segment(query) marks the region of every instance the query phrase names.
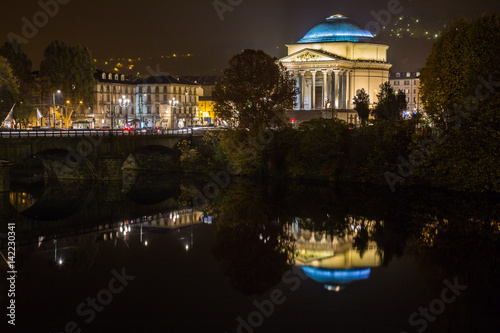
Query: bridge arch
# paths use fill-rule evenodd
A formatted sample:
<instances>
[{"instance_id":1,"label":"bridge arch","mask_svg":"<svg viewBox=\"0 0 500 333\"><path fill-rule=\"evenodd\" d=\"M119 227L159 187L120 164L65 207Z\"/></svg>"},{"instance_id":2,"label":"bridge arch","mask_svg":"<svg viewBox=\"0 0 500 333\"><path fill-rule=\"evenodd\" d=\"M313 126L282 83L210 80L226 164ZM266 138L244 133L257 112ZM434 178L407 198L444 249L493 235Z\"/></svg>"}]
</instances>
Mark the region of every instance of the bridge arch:
<instances>
[{"instance_id":1,"label":"bridge arch","mask_svg":"<svg viewBox=\"0 0 500 333\"><path fill-rule=\"evenodd\" d=\"M175 152L171 148L160 145L150 145L148 146L144 146L131 153L125 160L123 164L123 170L137 170L176 171L177 159Z\"/></svg>"},{"instance_id":2,"label":"bridge arch","mask_svg":"<svg viewBox=\"0 0 500 333\"><path fill-rule=\"evenodd\" d=\"M78 179L96 179L96 171L92 163L86 158L73 151L69 151L65 149L51 149L38 152L22 160L14 166L12 173L14 175L32 170L36 173L41 172L41 177L45 179L75 180Z\"/></svg>"}]
</instances>

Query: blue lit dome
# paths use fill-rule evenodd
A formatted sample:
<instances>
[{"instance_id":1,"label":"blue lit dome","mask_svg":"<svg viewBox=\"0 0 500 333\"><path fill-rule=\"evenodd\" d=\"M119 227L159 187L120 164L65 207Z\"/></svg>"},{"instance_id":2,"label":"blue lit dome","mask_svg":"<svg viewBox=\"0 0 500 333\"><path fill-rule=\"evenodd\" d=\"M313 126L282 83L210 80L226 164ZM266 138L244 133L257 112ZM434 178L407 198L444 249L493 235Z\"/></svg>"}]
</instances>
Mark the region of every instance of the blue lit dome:
<instances>
[{"instance_id":1,"label":"blue lit dome","mask_svg":"<svg viewBox=\"0 0 500 333\"><path fill-rule=\"evenodd\" d=\"M374 37L369 31L363 29L357 24L349 18L338 14L325 19L326 21L318 25L309 31L298 43L311 43L334 42L367 42Z\"/></svg>"}]
</instances>

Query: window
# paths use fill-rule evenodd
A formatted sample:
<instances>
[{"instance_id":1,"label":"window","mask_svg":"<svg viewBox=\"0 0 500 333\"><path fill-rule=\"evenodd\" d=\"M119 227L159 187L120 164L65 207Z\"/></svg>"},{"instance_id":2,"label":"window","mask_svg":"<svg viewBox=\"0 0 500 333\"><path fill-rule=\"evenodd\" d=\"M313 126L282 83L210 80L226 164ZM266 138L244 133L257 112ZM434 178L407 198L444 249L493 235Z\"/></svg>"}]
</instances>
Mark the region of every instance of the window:
<instances>
[{"instance_id":1,"label":"window","mask_svg":"<svg viewBox=\"0 0 500 333\"><path fill-rule=\"evenodd\" d=\"M410 71L409 73L408 71L406 74L407 77L410 77L411 75Z\"/></svg>"},{"instance_id":2,"label":"window","mask_svg":"<svg viewBox=\"0 0 500 333\"><path fill-rule=\"evenodd\" d=\"M102 79L105 80L106 78L106 73L103 72L102 75Z\"/></svg>"},{"instance_id":3,"label":"window","mask_svg":"<svg viewBox=\"0 0 500 333\"><path fill-rule=\"evenodd\" d=\"M405 94L409 94L409 89L406 89L405 92Z\"/></svg>"},{"instance_id":4,"label":"window","mask_svg":"<svg viewBox=\"0 0 500 333\"><path fill-rule=\"evenodd\" d=\"M112 80L112 75L110 72L108 75L108 80Z\"/></svg>"},{"instance_id":5,"label":"window","mask_svg":"<svg viewBox=\"0 0 500 333\"><path fill-rule=\"evenodd\" d=\"M159 106L156 106L156 114L159 114L160 113L160 109Z\"/></svg>"},{"instance_id":6,"label":"window","mask_svg":"<svg viewBox=\"0 0 500 333\"><path fill-rule=\"evenodd\" d=\"M166 102L167 102L168 98L166 94L164 94L163 97L163 101Z\"/></svg>"},{"instance_id":7,"label":"window","mask_svg":"<svg viewBox=\"0 0 500 333\"><path fill-rule=\"evenodd\" d=\"M416 97L413 97L413 101L415 104L416 101Z\"/></svg>"},{"instance_id":8,"label":"window","mask_svg":"<svg viewBox=\"0 0 500 333\"><path fill-rule=\"evenodd\" d=\"M397 81L394 81L394 86L399 86L399 83L401 82ZM358 89L358 93L359 95L359 91Z\"/></svg>"},{"instance_id":9,"label":"window","mask_svg":"<svg viewBox=\"0 0 500 333\"><path fill-rule=\"evenodd\" d=\"M404 81L404 85L410 85L410 81Z\"/></svg>"},{"instance_id":10,"label":"window","mask_svg":"<svg viewBox=\"0 0 500 333\"><path fill-rule=\"evenodd\" d=\"M419 77L420 76L420 72L416 72L416 76Z\"/></svg>"},{"instance_id":11,"label":"window","mask_svg":"<svg viewBox=\"0 0 500 333\"><path fill-rule=\"evenodd\" d=\"M121 81L124 81L125 79L125 77L122 73L121 77Z\"/></svg>"},{"instance_id":12,"label":"window","mask_svg":"<svg viewBox=\"0 0 500 333\"><path fill-rule=\"evenodd\" d=\"M416 94L416 89L414 89L413 93Z\"/></svg>"},{"instance_id":13,"label":"window","mask_svg":"<svg viewBox=\"0 0 500 333\"><path fill-rule=\"evenodd\" d=\"M396 73L396 77L400 78L398 77L400 77L400 73Z\"/></svg>"},{"instance_id":14,"label":"window","mask_svg":"<svg viewBox=\"0 0 500 333\"><path fill-rule=\"evenodd\" d=\"M147 114L151 114L151 106L147 106Z\"/></svg>"},{"instance_id":15,"label":"window","mask_svg":"<svg viewBox=\"0 0 500 333\"><path fill-rule=\"evenodd\" d=\"M414 80L414 85L417 85L417 80Z\"/></svg>"}]
</instances>

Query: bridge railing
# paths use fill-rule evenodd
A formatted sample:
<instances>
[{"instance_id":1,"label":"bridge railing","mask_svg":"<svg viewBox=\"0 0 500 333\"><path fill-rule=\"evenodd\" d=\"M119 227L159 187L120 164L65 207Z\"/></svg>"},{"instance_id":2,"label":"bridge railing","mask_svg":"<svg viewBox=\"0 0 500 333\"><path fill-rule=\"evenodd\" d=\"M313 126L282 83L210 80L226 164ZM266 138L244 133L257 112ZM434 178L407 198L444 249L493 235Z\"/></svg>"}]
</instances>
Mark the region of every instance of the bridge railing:
<instances>
[{"instance_id":1,"label":"bridge railing","mask_svg":"<svg viewBox=\"0 0 500 333\"><path fill-rule=\"evenodd\" d=\"M19 138L42 137L74 137L97 136L123 136L146 135L150 136L157 135L178 135L189 136L193 134L193 128L183 128L181 129L166 129L162 130L152 129L140 129L124 130L120 129L112 130L0 130L0 138Z\"/></svg>"}]
</instances>

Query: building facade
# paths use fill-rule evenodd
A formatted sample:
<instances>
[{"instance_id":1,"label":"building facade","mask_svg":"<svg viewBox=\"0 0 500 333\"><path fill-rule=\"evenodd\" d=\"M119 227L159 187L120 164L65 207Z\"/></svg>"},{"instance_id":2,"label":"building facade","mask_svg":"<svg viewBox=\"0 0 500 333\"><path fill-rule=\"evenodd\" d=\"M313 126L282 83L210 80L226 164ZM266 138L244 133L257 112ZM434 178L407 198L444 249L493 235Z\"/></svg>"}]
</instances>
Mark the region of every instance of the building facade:
<instances>
[{"instance_id":1,"label":"building facade","mask_svg":"<svg viewBox=\"0 0 500 333\"><path fill-rule=\"evenodd\" d=\"M143 127L150 127L157 126L165 128L181 128L200 124L199 111L199 98L203 91L200 85L182 77L174 76L153 76L136 80L136 115Z\"/></svg>"},{"instance_id":2,"label":"building facade","mask_svg":"<svg viewBox=\"0 0 500 333\"><path fill-rule=\"evenodd\" d=\"M134 103L136 96L136 92L135 85L130 77L123 74L113 73L107 73L98 69L94 75L96 81L94 87L95 103L92 107L82 110L78 118L81 121L87 121L91 123L93 128L104 128L111 127L113 120L116 126L125 126L129 118L134 117L135 111ZM120 106L119 100L124 98L130 101L129 106L125 107Z\"/></svg>"},{"instance_id":3,"label":"building facade","mask_svg":"<svg viewBox=\"0 0 500 333\"><path fill-rule=\"evenodd\" d=\"M407 99L407 109L408 115L422 111L420 99L420 94L419 90L420 82L420 71L413 72L390 72L390 84L394 89L403 91L406 95Z\"/></svg>"},{"instance_id":4,"label":"building facade","mask_svg":"<svg viewBox=\"0 0 500 333\"><path fill-rule=\"evenodd\" d=\"M341 15L334 15L312 29L297 43L288 45L288 55L279 61L292 73L297 82L298 94L294 111L322 111L323 117L329 117L329 110L339 118L352 123L359 123L358 115L353 109L352 101L357 92L363 88L370 96L371 107L377 101L376 97L380 85L389 80L389 70L392 65L387 62L387 56L388 46L373 42L374 37L370 32L361 28L349 18Z\"/></svg>"},{"instance_id":5,"label":"building facade","mask_svg":"<svg viewBox=\"0 0 500 333\"><path fill-rule=\"evenodd\" d=\"M126 126L145 128L159 127L168 128L180 128L200 124L201 120L199 116L199 97L204 94L200 85L185 78L174 76L153 76L134 80L129 76L117 73L109 73L99 70L94 75L96 80L94 85L95 103L92 107L81 109L77 115L77 121L87 121L91 128L120 128Z\"/></svg>"},{"instance_id":6,"label":"building facade","mask_svg":"<svg viewBox=\"0 0 500 333\"><path fill-rule=\"evenodd\" d=\"M214 113L214 102L212 98L212 94L218 81L220 77L218 76L187 76L185 78L193 82L200 84L202 88L203 94L199 99L199 116L201 125L209 125L218 123Z\"/></svg>"}]
</instances>

